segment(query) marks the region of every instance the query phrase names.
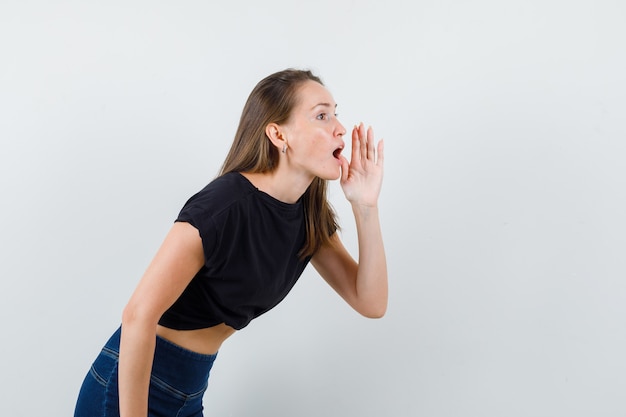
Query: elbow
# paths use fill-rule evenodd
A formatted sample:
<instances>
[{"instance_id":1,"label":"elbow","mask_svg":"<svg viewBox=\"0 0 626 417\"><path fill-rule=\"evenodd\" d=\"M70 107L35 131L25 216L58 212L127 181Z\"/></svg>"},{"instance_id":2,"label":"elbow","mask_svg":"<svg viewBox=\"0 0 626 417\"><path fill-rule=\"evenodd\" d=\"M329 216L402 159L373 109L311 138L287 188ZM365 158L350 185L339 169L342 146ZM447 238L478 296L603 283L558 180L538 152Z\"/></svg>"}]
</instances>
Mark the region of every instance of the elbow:
<instances>
[{"instance_id":1,"label":"elbow","mask_svg":"<svg viewBox=\"0 0 626 417\"><path fill-rule=\"evenodd\" d=\"M129 305L127 305L124 309L122 313L121 322L122 328L130 328L133 324L137 322L137 319L138 315L136 309Z\"/></svg>"},{"instance_id":2,"label":"elbow","mask_svg":"<svg viewBox=\"0 0 626 417\"><path fill-rule=\"evenodd\" d=\"M365 295L364 293L355 306L358 306L357 311L364 317L372 319L379 319L384 317L387 311L388 303L388 294L386 286L384 289Z\"/></svg>"},{"instance_id":3,"label":"elbow","mask_svg":"<svg viewBox=\"0 0 626 417\"><path fill-rule=\"evenodd\" d=\"M133 303L129 303L124 309L122 313L122 326L126 326L127 328L131 326L140 324L152 325L156 326L159 318L144 309L140 306Z\"/></svg>"},{"instance_id":4,"label":"elbow","mask_svg":"<svg viewBox=\"0 0 626 417\"><path fill-rule=\"evenodd\" d=\"M378 291L373 294L364 295L357 299L351 304L356 311L366 318L373 319L379 319L384 317L387 311L388 301L388 295L386 290L384 291Z\"/></svg>"},{"instance_id":5,"label":"elbow","mask_svg":"<svg viewBox=\"0 0 626 417\"><path fill-rule=\"evenodd\" d=\"M380 305L370 305L360 311L361 315L367 318L372 319L380 319L384 317L386 313L387 309L387 304L385 303Z\"/></svg>"},{"instance_id":6,"label":"elbow","mask_svg":"<svg viewBox=\"0 0 626 417\"><path fill-rule=\"evenodd\" d=\"M366 313L368 314L363 314L363 316L369 319L380 319L384 317L386 312L386 309L383 309L374 311L370 312Z\"/></svg>"}]
</instances>

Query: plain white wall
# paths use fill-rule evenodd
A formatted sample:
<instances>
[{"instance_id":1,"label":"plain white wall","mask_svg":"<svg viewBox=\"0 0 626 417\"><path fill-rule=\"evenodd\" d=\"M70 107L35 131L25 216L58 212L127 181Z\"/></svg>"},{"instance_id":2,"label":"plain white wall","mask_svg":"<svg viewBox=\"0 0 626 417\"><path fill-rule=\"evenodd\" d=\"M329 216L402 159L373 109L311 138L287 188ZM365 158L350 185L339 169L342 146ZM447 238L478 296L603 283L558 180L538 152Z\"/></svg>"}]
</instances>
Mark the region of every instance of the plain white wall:
<instances>
[{"instance_id":1,"label":"plain white wall","mask_svg":"<svg viewBox=\"0 0 626 417\"><path fill-rule=\"evenodd\" d=\"M231 141L243 103L253 86L267 74L288 67L311 68L322 76L338 103L341 120L348 126L364 121L386 140L386 177L380 203L391 279L390 307L386 318L374 322L357 316L309 268L286 301L224 344L205 399L208 416L614 416L626 414L626 335L623 324L626 313L626 128L625 4L622 0L440 1L335 1L301 2L115 1L1 1L0 6L0 311L2 319L0 416L71 415L80 383L103 343L118 324L123 306L184 201L215 175ZM356 254L355 227L338 185L332 184L332 200L342 219L345 244Z\"/></svg>"}]
</instances>

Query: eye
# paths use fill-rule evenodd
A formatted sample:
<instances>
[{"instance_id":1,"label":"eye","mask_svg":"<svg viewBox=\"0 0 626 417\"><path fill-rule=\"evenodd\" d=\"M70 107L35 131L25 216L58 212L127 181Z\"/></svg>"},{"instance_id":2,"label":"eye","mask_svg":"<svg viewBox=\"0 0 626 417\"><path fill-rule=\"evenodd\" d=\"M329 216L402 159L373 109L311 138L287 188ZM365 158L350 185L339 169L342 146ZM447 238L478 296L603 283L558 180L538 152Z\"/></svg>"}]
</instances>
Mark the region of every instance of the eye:
<instances>
[{"instance_id":1,"label":"eye","mask_svg":"<svg viewBox=\"0 0 626 417\"><path fill-rule=\"evenodd\" d=\"M338 117L338 113L334 113L332 116L327 113L321 113L316 116L317 121L318 120L329 120L334 117L335 119Z\"/></svg>"}]
</instances>

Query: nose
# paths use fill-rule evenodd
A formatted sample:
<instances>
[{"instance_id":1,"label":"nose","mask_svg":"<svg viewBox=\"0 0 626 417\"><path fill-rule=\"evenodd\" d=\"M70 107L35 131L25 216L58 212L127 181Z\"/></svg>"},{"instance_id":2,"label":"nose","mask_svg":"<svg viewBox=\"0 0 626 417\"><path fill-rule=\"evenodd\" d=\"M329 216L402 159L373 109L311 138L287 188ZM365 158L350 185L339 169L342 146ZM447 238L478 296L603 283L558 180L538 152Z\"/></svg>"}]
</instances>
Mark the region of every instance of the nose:
<instances>
[{"instance_id":1,"label":"nose","mask_svg":"<svg viewBox=\"0 0 626 417\"><path fill-rule=\"evenodd\" d=\"M337 120L339 119L335 119L337 124L337 125L335 128L336 135L342 137L346 134L346 130L344 126Z\"/></svg>"}]
</instances>

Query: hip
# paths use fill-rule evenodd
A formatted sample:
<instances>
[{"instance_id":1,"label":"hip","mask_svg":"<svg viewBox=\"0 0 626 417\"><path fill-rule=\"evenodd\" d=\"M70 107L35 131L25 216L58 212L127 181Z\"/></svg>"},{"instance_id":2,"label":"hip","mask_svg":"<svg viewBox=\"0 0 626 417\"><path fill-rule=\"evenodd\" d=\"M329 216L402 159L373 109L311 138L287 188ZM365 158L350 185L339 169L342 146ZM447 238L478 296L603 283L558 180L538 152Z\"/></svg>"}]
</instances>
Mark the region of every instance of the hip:
<instances>
[{"instance_id":1,"label":"hip","mask_svg":"<svg viewBox=\"0 0 626 417\"><path fill-rule=\"evenodd\" d=\"M202 416L202 398L208 385L209 375L217 354L207 355L188 350L157 335L148 399L149 416L174 415L194 417ZM75 417L92 416L119 416L118 373L120 331L119 327L105 345L91 367L82 385L76 407Z\"/></svg>"}]
</instances>

